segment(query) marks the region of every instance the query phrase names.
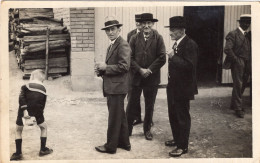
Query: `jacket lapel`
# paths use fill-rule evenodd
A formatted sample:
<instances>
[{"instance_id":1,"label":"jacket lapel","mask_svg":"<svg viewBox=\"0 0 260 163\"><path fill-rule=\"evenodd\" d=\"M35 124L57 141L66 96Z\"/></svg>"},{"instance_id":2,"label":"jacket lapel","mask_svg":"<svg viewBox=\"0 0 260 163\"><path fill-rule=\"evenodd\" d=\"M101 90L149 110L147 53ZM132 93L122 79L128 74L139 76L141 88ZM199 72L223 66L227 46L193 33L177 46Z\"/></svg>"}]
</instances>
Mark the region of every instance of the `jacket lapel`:
<instances>
[{"instance_id":1,"label":"jacket lapel","mask_svg":"<svg viewBox=\"0 0 260 163\"><path fill-rule=\"evenodd\" d=\"M154 35L153 30L150 34L149 38L146 43L145 48L146 49L149 47L154 39Z\"/></svg>"},{"instance_id":2,"label":"jacket lapel","mask_svg":"<svg viewBox=\"0 0 260 163\"><path fill-rule=\"evenodd\" d=\"M138 39L140 40L141 44L143 47L144 49L145 47L145 42L143 32L139 32L138 35Z\"/></svg>"},{"instance_id":3,"label":"jacket lapel","mask_svg":"<svg viewBox=\"0 0 260 163\"><path fill-rule=\"evenodd\" d=\"M120 35L112 46L112 49L111 47L110 51L108 51L106 58L106 63L108 61L111 56L112 56L113 52L119 44L121 39L121 37ZM109 50L109 48L107 49Z\"/></svg>"},{"instance_id":4,"label":"jacket lapel","mask_svg":"<svg viewBox=\"0 0 260 163\"><path fill-rule=\"evenodd\" d=\"M237 28L237 33L242 42L244 41L245 37L241 31L240 32L239 28Z\"/></svg>"},{"instance_id":5,"label":"jacket lapel","mask_svg":"<svg viewBox=\"0 0 260 163\"><path fill-rule=\"evenodd\" d=\"M188 39L189 39L187 35L181 40L182 41L178 44L177 49L177 54L182 52L185 44Z\"/></svg>"}]
</instances>

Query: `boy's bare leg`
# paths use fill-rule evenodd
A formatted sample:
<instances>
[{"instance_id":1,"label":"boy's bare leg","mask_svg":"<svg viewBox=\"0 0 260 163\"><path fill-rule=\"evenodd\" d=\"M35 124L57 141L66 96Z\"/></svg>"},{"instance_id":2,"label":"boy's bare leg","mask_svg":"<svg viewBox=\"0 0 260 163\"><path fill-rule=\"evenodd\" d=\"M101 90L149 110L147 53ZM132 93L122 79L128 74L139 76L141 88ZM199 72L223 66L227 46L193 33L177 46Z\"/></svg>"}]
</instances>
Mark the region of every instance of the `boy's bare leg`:
<instances>
[{"instance_id":1,"label":"boy's bare leg","mask_svg":"<svg viewBox=\"0 0 260 163\"><path fill-rule=\"evenodd\" d=\"M41 137L47 137L47 123L45 122L42 123L37 125L40 127L41 133Z\"/></svg>"}]
</instances>

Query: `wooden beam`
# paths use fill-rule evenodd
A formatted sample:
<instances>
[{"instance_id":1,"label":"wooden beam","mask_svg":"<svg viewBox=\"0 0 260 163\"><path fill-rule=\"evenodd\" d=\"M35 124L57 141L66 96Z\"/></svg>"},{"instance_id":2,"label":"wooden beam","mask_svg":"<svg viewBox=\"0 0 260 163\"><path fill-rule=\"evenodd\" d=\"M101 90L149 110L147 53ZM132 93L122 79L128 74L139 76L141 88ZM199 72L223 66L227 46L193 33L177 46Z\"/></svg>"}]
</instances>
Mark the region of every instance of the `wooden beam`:
<instances>
[{"instance_id":1,"label":"wooden beam","mask_svg":"<svg viewBox=\"0 0 260 163\"><path fill-rule=\"evenodd\" d=\"M28 70L31 69L45 69L45 59L39 59L35 60L25 60L24 64L24 68ZM50 58L49 61L49 68L61 68L68 67L68 62L67 57L63 57L59 58Z\"/></svg>"},{"instance_id":2,"label":"wooden beam","mask_svg":"<svg viewBox=\"0 0 260 163\"><path fill-rule=\"evenodd\" d=\"M40 41L45 41L47 37L46 35L38 35L36 36L24 36L24 37L19 40L21 40L25 42L29 42ZM50 41L57 40L63 40L70 39L69 34L61 34L57 35L50 35L49 38Z\"/></svg>"}]
</instances>

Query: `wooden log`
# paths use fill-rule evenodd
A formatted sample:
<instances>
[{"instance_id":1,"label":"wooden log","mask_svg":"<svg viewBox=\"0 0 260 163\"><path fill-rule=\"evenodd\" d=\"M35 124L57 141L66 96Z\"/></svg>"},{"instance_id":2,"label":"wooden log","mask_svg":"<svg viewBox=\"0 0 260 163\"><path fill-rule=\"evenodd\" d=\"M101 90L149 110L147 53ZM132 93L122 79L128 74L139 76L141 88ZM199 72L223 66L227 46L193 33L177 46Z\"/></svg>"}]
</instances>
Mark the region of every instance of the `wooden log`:
<instances>
[{"instance_id":1,"label":"wooden log","mask_svg":"<svg viewBox=\"0 0 260 163\"><path fill-rule=\"evenodd\" d=\"M35 60L25 60L24 63L24 69L28 70L29 69L45 69L45 59L39 59ZM63 57L61 58L53 58L49 59L49 67L51 68L55 68L53 67L57 68L68 67L68 64L67 57Z\"/></svg>"},{"instance_id":2,"label":"wooden log","mask_svg":"<svg viewBox=\"0 0 260 163\"><path fill-rule=\"evenodd\" d=\"M45 79L48 79L48 75L49 65L49 33L50 29L48 28L47 27L46 36L46 55L45 62L46 60L45 65Z\"/></svg>"},{"instance_id":3,"label":"wooden log","mask_svg":"<svg viewBox=\"0 0 260 163\"><path fill-rule=\"evenodd\" d=\"M49 70L49 74L66 73L67 73L67 68L50 68ZM24 72L24 74L31 74L32 71L34 71L34 69L29 70L25 69ZM44 69L40 69L43 70L44 72Z\"/></svg>"},{"instance_id":4,"label":"wooden log","mask_svg":"<svg viewBox=\"0 0 260 163\"><path fill-rule=\"evenodd\" d=\"M46 50L45 43L38 43L36 44L30 44L29 46L25 46L23 50L23 53L31 53L40 51L45 50ZM50 50L59 49L63 47L66 47L70 45L68 41L64 40L59 40L55 41L51 41L49 42L50 48L49 46Z\"/></svg>"},{"instance_id":5,"label":"wooden log","mask_svg":"<svg viewBox=\"0 0 260 163\"><path fill-rule=\"evenodd\" d=\"M21 19L25 19L37 17L41 17L52 18L54 17L54 14L52 9L38 8L40 9L19 9L19 18Z\"/></svg>"},{"instance_id":6,"label":"wooden log","mask_svg":"<svg viewBox=\"0 0 260 163\"><path fill-rule=\"evenodd\" d=\"M44 35L46 32L46 27L35 27L33 28L23 28L18 31L18 32L21 36L25 35L23 36L30 35ZM50 27L50 34L60 34L64 32L67 32L67 27L57 26L55 27Z\"/></svg>"},{"instance_id":7,"label":"wooden log","mask_svg":"<svg viewBox=\"0 0 260 163\"><path fill-rule=\"evenodd\" d=\"M23 61L24 60L30 60L41 59L45 59L45 54L39 54L35 55L21 55ZM56 58L67 57L67 53L50 53L49 56L49 58Z\"/></svg>"},{"instance_id":8,"label":"wooden log","mask_svg":"<svg viewBox=\"0 0 260 163\"><path fill-rule=\"evenodd\" d=\"M39 35L35 36L24 36L21 40L25 42L30 42L45 41L47 39L46 35ZM57 40L63 40L70 39L69 34L61 34L57 35L50 35L49 39L50 41Z\"/></svg>"}]
</instances>

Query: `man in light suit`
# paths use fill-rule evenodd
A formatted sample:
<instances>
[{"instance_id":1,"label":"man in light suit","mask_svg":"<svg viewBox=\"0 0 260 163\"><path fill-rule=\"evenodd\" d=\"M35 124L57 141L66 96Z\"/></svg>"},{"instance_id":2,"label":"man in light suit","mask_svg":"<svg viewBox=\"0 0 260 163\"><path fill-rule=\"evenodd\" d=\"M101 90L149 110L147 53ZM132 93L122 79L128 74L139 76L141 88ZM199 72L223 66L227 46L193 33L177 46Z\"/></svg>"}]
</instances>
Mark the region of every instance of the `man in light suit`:
<instances>
[{"instance_id":1,"label":"man in light suit","mask_svg":"<svg viewBox=\"0 0 260 163\"><path fill-rule=\"evenodd\" d=\"M171 40L175 41L172 48L172 51L167 53L169 57L168 72L169 72L167 90L168 111L170 124L172 132L173 139L165 142L165 146L170 146L177 147L168 154L172 157L177 157L188 152L188 143L190 131L191 123L190 112L189 114L190 106L190 100L194 100L194 95L198 93L197 86L196 69L197 65L198 49L198 45L191 39L185 34L186 23L184 17L180 16L176 16L169 19L170 24L169 29L170 27L170 34Z\"/></svg>"},{"instance_id":2,"label":"man in light suit","mask_svg":"<svg viewBox=\"0 0 260 163\"><path fill-rule=\"evenodd\" d=\"M231 69L232 78L233 80L233 86L231 104L230 108L234 110L236 114L239 118L243 118L244 116L244 111L242 107L242 103L243 81L244 78L244 82L247 82L248 76L249 73L250 75L251 67L251 49L250 40L246 36L251 23L251 16L247 14L240 16L239 25L239 26L236 30L229 32L227 36L226 37L226 44L225 46L224 51L227 56L224 62L223 67L225 69Z\"/></svg>"},{"instance_id":3,"label":"man in light suit","mask_svg":"<svg viewBox=\"0 0 260 163\"><path fill-rule=\"evenodd\" d=\"M103 80L103 92L105 97L107 97L107 103L109 115L108 120L107 141L104 145L96 147L95 148L98 152L114 154L118 148L122 148L130 152L131 148L129 138L128 127L125 113L124 108L124 100L126 95L128 91L128 75L130 64L131 50L128 43L119 35L121 30L120 28L122 25L116 19L112 17L108 17L105 23L105 27L101 29L105 31L108 37L111 41L111 43L107 50L106 59L104 63L97 63L95 70L98 76L102 76Z\"/></svg>"},{"instance_id":4,"label":"man in light suit","mask_svg":"<svg viewBox=\"0 0 260 163\"><path fill-rule=\"evenodd\" d=\"M152 119L153 117L154 105L160 81L160 68L165 64L166 60L166 55L164 42L162 36L153 30L152 29L154 22L157 22L158 20L153 18L153 15L149 13L143 13L140 20L138 20L142 26L142 31L132 36L129 43L132 50L131 61L131 69L133 70L132 85L132 90L131 95L128 102L127 111L127 115L129 134L132 135L133 123L136 117L138 111L137 109L140 104L140 98L142 91L144 96L145 102L145 114L143 127L145 138L148 140L152 140L153 136L150 130L151 130Z\"/></svg>"}]
</instances>

